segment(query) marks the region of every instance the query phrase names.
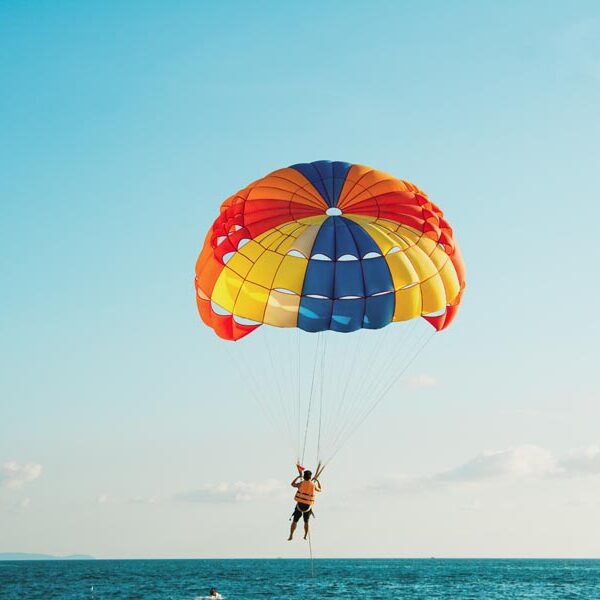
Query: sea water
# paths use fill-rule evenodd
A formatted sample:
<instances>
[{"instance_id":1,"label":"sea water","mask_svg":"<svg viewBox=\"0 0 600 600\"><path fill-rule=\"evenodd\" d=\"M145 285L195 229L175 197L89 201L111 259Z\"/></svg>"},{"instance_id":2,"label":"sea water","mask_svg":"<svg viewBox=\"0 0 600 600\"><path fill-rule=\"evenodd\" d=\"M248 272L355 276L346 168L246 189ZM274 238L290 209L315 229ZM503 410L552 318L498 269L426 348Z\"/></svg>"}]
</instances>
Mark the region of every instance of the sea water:
<instances>
[{"instance_id":1,"label":"sea water","mask_svg":"<svg viewBox=\"0 0 600 600\"><path fill-rule=\"evenodd\" d=\"M409 599L537 600L566 599L600 600L600 560L573 560L381 559L320 559L311 564L310 560L273 559L269 560L234 559L230 560L100 560L78 561L0 561L0 600L104 600L108 599L189 600L205 597L213 585L227 600L274 599Z\"/></svg>"}]
</instances>

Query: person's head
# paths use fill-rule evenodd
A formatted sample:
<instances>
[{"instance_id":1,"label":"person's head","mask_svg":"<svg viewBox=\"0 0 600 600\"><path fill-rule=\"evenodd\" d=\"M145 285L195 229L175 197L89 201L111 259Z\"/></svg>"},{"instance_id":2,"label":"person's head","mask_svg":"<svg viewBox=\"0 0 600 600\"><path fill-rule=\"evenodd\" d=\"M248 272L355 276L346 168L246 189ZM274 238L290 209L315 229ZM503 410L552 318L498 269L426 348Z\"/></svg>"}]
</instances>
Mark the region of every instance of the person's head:
<instances>
[{"instance_id":1,"label":"person's head","mask_svg":"<svg viewBox=\"0 0 600 600\"><path fill-rule=\"evenodd\" d=\"M212 587L209 591L209 594L212 595L216 595L217 593L217 592L216 588Z\"/></svg>"},{"instance_id":2,"label":"person's head","mask_svg":"<svg viewBox=\"0 0 600 600\"><path fill-rule=\"evenodd\" d=\"M311 480L312 476L312 472L308 470L305 470L303 474L303 476L304 480L308 481Z\"/></svg>"}]
</instances>

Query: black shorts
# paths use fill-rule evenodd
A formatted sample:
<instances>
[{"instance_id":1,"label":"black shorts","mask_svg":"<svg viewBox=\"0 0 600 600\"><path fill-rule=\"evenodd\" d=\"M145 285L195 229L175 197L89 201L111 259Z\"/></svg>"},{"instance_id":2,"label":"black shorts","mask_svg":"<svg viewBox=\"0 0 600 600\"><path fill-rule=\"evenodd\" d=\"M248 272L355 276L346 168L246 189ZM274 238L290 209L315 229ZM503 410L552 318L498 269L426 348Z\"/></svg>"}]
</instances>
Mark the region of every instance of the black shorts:
<instances>
[{"instance_id":1,"label":"black shorts","mask_svg":"<svg viewBox=\"0 0 600 600\"><path fill-rule=\"evenodd\" d=\"M297 503L293 515L293 522L298 522L302 516L304 520L307 523L310 517L310 516L314 516L310 505L302 504Z\"/></svg>"}]
</instances>

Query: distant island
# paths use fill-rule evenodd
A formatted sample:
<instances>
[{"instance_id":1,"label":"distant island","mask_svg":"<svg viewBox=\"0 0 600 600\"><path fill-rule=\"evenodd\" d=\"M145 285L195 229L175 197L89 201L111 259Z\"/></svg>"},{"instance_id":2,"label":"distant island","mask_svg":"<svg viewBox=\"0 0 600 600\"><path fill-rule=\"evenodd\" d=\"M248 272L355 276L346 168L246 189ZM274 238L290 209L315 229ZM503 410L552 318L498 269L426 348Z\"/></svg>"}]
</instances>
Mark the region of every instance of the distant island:
<instances>
[{"instance_id":1,"label":"distant island","mask_svg":"<svg viewBox=\"0 0 600 600\"><path fill-rule=\"evenodd\" d=\"M57 556L45 554L27 553L20 552L6 553L0 552L0 561L17 561L24 560L22 561L33 560L93 560L95 557L88 555L77 555Z\"/></svg>"}]
</instances>

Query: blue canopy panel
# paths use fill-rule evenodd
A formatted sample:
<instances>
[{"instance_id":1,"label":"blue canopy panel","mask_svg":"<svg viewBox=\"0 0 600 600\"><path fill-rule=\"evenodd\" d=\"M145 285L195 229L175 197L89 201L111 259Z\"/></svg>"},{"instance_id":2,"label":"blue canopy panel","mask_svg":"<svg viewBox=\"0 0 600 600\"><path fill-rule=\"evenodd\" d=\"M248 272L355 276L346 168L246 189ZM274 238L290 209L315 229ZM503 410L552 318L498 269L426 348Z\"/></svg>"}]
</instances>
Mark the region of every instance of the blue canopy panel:
<instances>
[{"instance_id":1,"label":"blue canopy panel","mask_svg":"<svg viewBox=\"0 0 600 600\"><path fill-rule=\"evenodd\" d=\"M333 299L334 293L334 285L335 263L331 261L309 260L305 275L302 292L302 296L320 296L329 299Z\"/></svg>"},{"instance_id":2,"label":"blue canopy panel","mask_svg":"<svg viewBox=\"0 0 600 600\"><path fill-rule=\"evenodd\" d=\"M369 329L379 329L389 324L392 320L395 307L395 294L392 292L377 296L373 296L366 299L366 306L365 315L363 319L363 327Z\"/></svg>"},{"instance_id":3,"label":"blue canopy panel","mask_svg":"<svg viewBox=\"0 0 600 600\"><path fill-rule=\"evenodd\" d=\"M363 298L367 295L365 292L364 277L362 261L357 260L355 261L341 261L335 263L334 293L333 297L336 299L351 297L359 297Z\"/></svg>"},{"instance_id":4,"label":"blue canopy panel","mask_svg":"<svg viewBox=\"0 0 600 600\"><path fill-rule=\"evenodd\" d=\"M332 217L327 217L321 225L313 244L310 254L311 260L315 257L321 261L325 260L334 261L336 254L336 227L334 225L336 218Z\"/></svg>"},{"instance_id":5,"label":"blue canopy panel","mask_svg":"<svg viewBox=\"0 0 600 600\"><path fill-rule=\"evenodd\" d=\"M365 298L358 298L356 299L335 299L333 305L333 312L329 329L340 332L351 332L362 328L365 315Z\"/></svg>"},{"instance_id":6,"label":"blue canopy panel","mask_svg":"<svg viewBox=\"0 0 600 600\"><path fill-rule=\"evenodd\" d=\"M395 306L393 281L388 266L378 246L365 230L357 224L343 217L333 216L324 221L315 239L305 275L298 317L298 328L312 332L330 330L348 332L363 328L378 329L391 322Z\"/></svg>"},{"instance_id":7,"label":"blue canopy panel","mask_svg":"<svg viewBox=\"0 0 600 600\"><path fill-rule=\"evenodd\" d=\"M302 296L298 313L298 327L309 332L318 332L328 330L331 322L333 306L333 301L329 299L321 299Z\"/></svg>"},{"instance_id":8,"label":"blue canopy panel","mask_svg":"<svg viewBox=\"0 0 600 600\"><path fill-rule=\"evenodd\" d=\"M310 163L301 163L290 166L304 175L317 190L330 207L336 207L342 189L348 173L353 164L339 161L334 162L323 160Z\"/></svg>"},{"instance_id":9,"label":"blue canopy panel","mask_svg":"<svg viewBox=\"0 0 600 600\"><path fill-rule=\"evenodd\" d=\"M334 217L332 218L335 228L335 238L336 242L335 249L335 260L339 260L341 257L345 257L346 260L352 257L359 259L360 257L360 253L350 229L347 224L348 223L348 219L341 217Z\"/></svg>"}]
</instances>

